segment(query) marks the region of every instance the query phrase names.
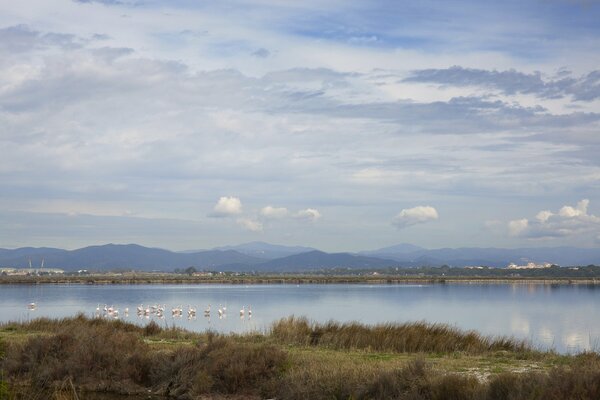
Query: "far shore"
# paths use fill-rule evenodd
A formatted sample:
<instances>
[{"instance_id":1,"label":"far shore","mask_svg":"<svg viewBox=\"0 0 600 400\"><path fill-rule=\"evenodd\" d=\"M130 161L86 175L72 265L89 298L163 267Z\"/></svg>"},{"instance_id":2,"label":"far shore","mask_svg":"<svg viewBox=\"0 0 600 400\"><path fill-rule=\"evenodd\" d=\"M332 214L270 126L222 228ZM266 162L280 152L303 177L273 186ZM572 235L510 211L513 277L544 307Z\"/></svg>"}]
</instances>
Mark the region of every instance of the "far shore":
<instances>
[{"instance_id":1,"label":"far shore","mask_svg":"<svg viewBox=\"0 0 600 400\"><path fill-rule=\"evenodd\" d=\"M600 278L578 277L525 277L521 276L499 277L455 276L449 277L431 276L365 275L293 275L237 275L233 274L206 276L185 275L170 273L105 273L101 274L75 275L15 276L0 276L0 284L80 284L85 285L128 284L246 284L372 284L376 285L395 284L538 284L551 285L555 284L594 285L600 285Z\"/></svg>"}]
</instances>

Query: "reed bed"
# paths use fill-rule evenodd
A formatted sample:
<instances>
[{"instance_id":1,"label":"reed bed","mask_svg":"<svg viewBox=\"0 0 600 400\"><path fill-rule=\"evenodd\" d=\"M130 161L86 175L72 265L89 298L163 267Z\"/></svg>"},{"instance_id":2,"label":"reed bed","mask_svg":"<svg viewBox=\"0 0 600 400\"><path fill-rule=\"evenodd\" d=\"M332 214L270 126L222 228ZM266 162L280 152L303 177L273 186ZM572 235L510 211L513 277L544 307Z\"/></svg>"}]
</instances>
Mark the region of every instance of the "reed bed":
<instances>
[{"instance_id":1,"label":"reed bed","mask_svg":"<svg viewBox=\"0 0 600 400\"><path fill-rule=\"evenodd\" d=\"M439 353L466 352L472 354L477 354L493 351L527 352L532 351L526 342L504 337L496 338L485 337L475 332L466 332L444 324L431 324L420 322L398 324L388 323L369 326L354 322L346 323L341 323L333 321L322 323L310 322L307 318L293 316L274 322L269 335L283 343L290 343L309 346L322 346L334 349L366 349L382 352L417 353Z\"/></svg>"}]
</instances>

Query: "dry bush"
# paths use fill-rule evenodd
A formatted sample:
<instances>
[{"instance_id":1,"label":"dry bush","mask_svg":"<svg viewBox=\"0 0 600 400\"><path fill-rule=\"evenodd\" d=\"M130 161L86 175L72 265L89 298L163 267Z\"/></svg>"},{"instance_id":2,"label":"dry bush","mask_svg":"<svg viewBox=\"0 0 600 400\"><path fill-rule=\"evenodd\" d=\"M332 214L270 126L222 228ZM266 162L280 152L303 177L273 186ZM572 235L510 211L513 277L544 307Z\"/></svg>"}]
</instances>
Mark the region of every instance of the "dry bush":
<instances>
[{"instance_id":1,"label":"dry bush","mask_svg":"<svg viewBox=\"0 0 600 400\"><path fill-rule=\"evenodd\" d=\"M144 336L154 336L159 334L162 332L162 328L153 320L151 322L146 325L143 329L143 332Z\"/></svg>"},{"instance_id":2,"label":"dry bush","mask_svg":"<svg viewBox=\"0 0 600 400\"><path fill-rule=\"evenodd\" d=\"M21 344L15 344L9 347L3 365L9 375L28 379L35 387L49 387L70 376L74 382L81 383L130 379L140 381L145 377L143 372L133 370L132 366L143 369L143 356L148 353L148 346L144 344L139 335L128 331L129 326L113 323L101 323L95 320L88 320L84 323L77 321L75 330L72 322L63 324L56 334L49 336L35 336Z\"/></svg>"},{"instance_id":3,"label":"dry bush","mask_svg":"<svg viewBox=\"0 0 600 400\"><path fill-rule=\"evenodd\" d=\"M152 381L161 382L161 392L168 395L177 397L184 393L199 395L205 393L220 393L229 394L242 393L271 394L275 386L274 382L283 371L286 364L286 354L276 346L265 344L237 343L221 336L211 337L210 343L190 348L180 348L164 358L161 363L155 365L151 373Z\"/></svg>"},{"instance_id":4,"label":"dry bush","mask_svg":"<svg viewBox=\"0 0 600 400\"><path fill-rule=\"evenodd\" d=\"M481 399L483 395L483 387L475 377L465 376L454 374L448 374L433 379L431 392L433 400L472 400Z\"/></svg>"},{"instance_id":5,"label":"dry bush","mask_svg":"<svg viewBox=\"0 0 600 400\"><path fill-rule=\"evenodd\" d=\"M392 398L413 399L431 399L430 371L428 366L422 358L417 358L403 368L379 373L368 385L365 391L359 398L376 399L388 399Z\"/></svg>"},{"instance_id":6,"label":"dry bush","mask_svg":"<svg viewBox=\"0 0 600 400\"><path fill-rule=\"evenodd\" d=\"M292 363L287 371L277 382L277 399L294 400L309 399L313 400L328 399L358 399L365 385L376 373L370 366L363 366L346 363L338 364L333 364L329 362L321 363L316 360L310 362Z\"/></svg>"}]
</instances>

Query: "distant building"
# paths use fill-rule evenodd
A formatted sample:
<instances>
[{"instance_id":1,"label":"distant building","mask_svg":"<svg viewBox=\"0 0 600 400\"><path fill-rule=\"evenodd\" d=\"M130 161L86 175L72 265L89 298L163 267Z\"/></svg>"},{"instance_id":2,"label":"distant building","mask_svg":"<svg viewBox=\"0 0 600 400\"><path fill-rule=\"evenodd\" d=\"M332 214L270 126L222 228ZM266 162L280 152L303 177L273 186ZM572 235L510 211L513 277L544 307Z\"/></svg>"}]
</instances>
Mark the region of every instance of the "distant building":
<instances>
[{"instance_id":1,"label":"distant building","mask_svg":"<svg viewBox=\"0 0 600 400\"><path fill-rule=\"evenodd\" d=\"M511 263L505 268L513 270L530 269L540 269L549 268L554 264L548 263L543 263L537 264L533 262L529 262L525 265L518 265L514 263Z\"/></svg>"},{"instance_id":2,"label":"distant building","mask_svg":"<svg viewBox=\"0 0 600 400\"><path fill-rule=\"evenodd\" d=\"M0 274L5 275L21 276L34 275L49 275L64 274L64 270L55 268L42 268L44 269L36 268L18 268L2 267L0 270Z\"/></svg>"},{"instance_id":3,"label":"distant building","mask_svg":"<svg viewBox=\"0 0 600 400\"><path fill-rule=\"evenodd\" d=\"M14 273L16 269L14 268L7 267L3 267L1 268L0 269L0 274L7 275L14 274Z\"/></svg>"}]
</instances>

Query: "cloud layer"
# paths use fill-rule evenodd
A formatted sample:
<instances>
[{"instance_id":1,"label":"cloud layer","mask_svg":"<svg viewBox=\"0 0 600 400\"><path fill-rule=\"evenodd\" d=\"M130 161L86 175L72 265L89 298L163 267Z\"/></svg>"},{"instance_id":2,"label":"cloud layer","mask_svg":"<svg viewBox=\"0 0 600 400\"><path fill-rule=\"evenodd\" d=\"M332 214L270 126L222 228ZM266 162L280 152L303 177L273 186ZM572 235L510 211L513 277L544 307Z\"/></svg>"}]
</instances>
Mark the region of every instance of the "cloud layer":
<instances>
[{"instance_id":1,"label":"cloud layer","mask_svg":"<svg viewBox=\"0 0 600 400\"><path fill-rule=\"evenodd\" d=\"M600 98L600 70L596 70L581 76L574 76L568 71L561 71L556 77L544 78L540 72L524 73L513 69L504 71L475 69L454 66L446 69L430 69L413 71L410 77L404 79L405 82L413 82L434 83L442 85L462 87L468 86L495 89L507 95L524 94L532 94L541 98L552 99L559 99L569 95L576 101L592 101Z\"/></svg>"},{"instance_id":2,"label":"cloud layer","mask_svg":"<svg viewBox=\"0 0 600 400\"><path fill-rule=\"evenodd\" d=\"M349 250L411 241L422 246L518 246L523 237L541 236L547 224L584 219L561 216L559 211L512 224L512 235L506 234L506 221L545 207L538 204L569 204L579 198L600 198L600 166L599 29L600 7L566 2L541 3L460 1L451 5L446 2L347 2L224 1L210 4L152 1L33 1L0 3L0 210L0 246L45 245L60 235L65 247L113 241L114 232L133 232L126 240L174 248L197 238L199 243L184 248L203 248L254 239L258 231L264 240L316 246L330 250ZM423 198L444 212L443 218L417 229L393 229L389 220L406 204L421 204ZM432 213L404 210L394 221L401 228L433 220ZM595 235L544 236L548 242L592 245ZM165 225L163 240L138 228L138 219ZM481 221L501 220L505 235L481 234ZM54 221L74 216L94 216L83 223L58 225ZM180 226L194 226L197 234L171 229L179 224L164 221L181 221ZM599 214L589 205L587 215Z\"/></svg>"}]
</instances>

